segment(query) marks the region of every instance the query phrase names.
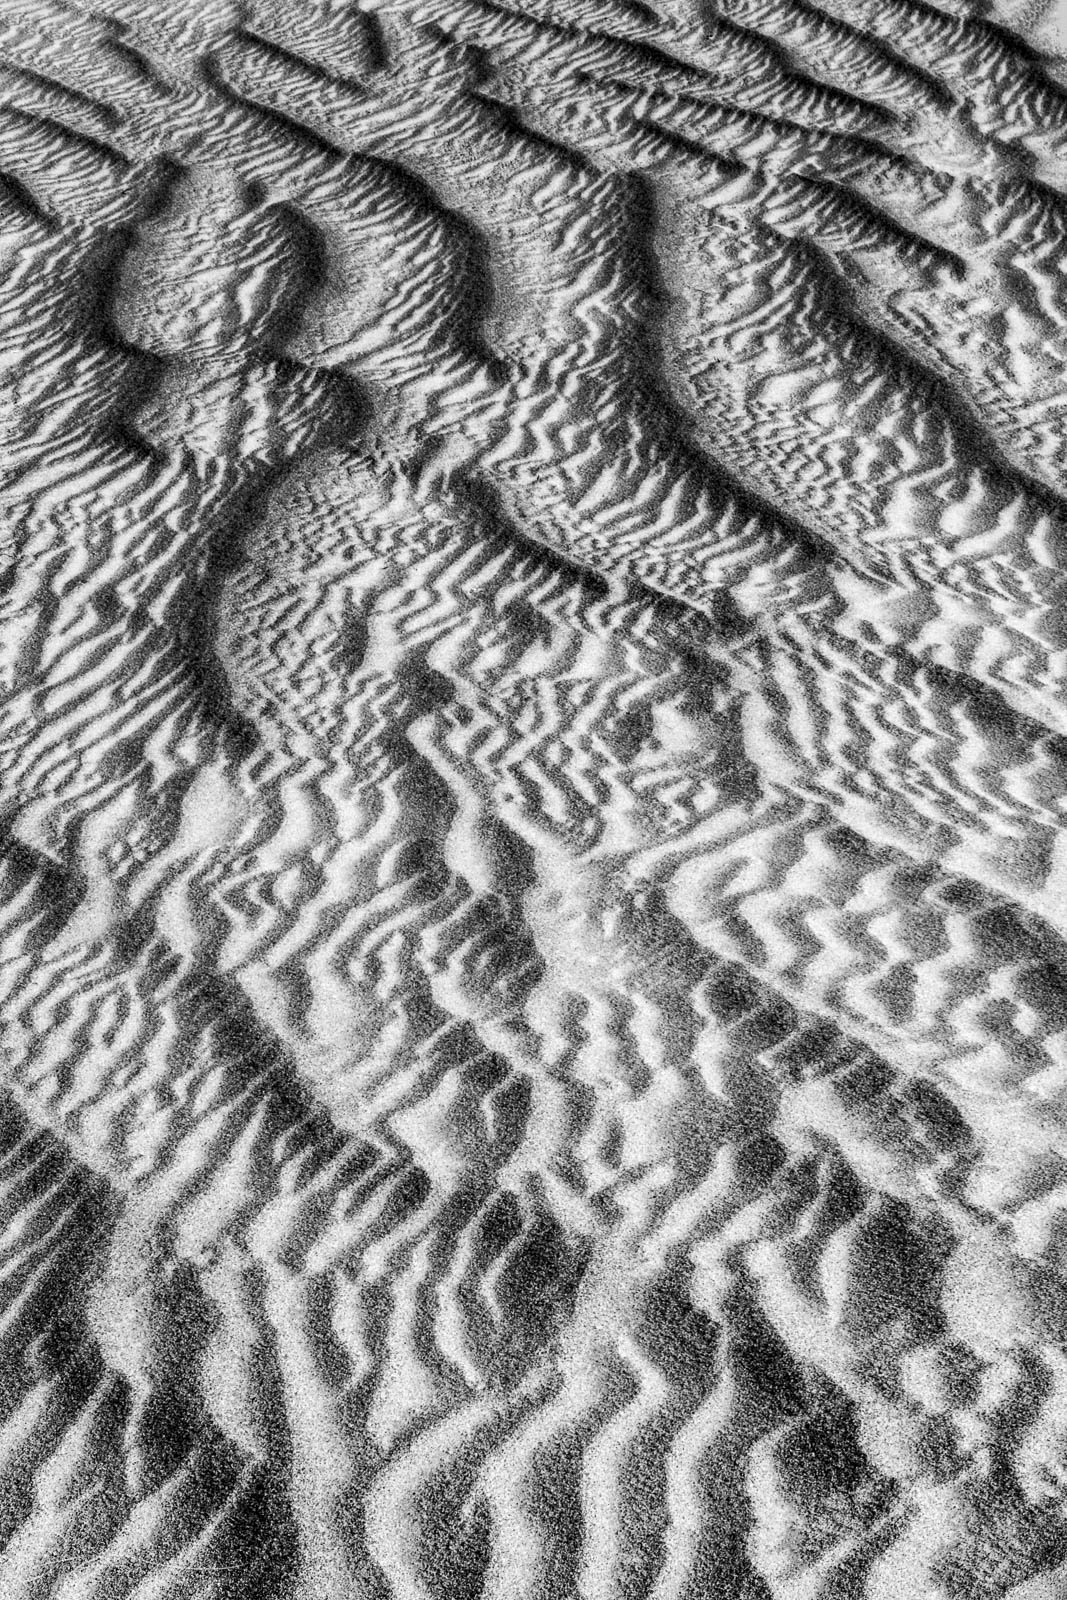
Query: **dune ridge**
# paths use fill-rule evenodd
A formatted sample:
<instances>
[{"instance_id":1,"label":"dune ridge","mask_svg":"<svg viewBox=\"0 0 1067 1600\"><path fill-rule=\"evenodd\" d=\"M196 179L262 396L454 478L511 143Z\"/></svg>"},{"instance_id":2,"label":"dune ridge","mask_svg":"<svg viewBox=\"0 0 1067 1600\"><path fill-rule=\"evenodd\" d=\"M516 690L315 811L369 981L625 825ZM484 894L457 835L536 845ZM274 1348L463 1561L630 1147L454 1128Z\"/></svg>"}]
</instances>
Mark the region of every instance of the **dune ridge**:
<instances>
[{"instance_id":1,"label":"dune ridge","mask_svg":"<svg viewBox=\"0 0 1067 1600\"><path fill-rule=\"evenodd\" d=\"M1067 1593L1067 577L1067 49L1053 8L943 0L30 0L0 17L0 1263L0 1592L21 1600L1054 1600Z\"/></svg>"}]
</instances>

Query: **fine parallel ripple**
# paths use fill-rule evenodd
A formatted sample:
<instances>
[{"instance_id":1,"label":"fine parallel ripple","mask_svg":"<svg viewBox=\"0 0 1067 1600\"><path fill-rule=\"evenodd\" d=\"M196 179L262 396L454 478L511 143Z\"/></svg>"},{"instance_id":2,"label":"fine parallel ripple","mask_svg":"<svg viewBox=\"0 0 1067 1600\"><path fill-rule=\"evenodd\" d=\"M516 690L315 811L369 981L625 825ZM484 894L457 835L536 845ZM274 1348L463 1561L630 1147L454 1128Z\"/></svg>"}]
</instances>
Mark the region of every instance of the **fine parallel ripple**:
<instances>
[{"instance_id":1,"label":"fine parallel ripple","mask_svg":"<svg viewBox=\"0 0 1067 1600\"><path fill-rule=\"evenodd\" d=\"M1057 5L918 0L28 0L0 20L0 1594L30 1600L1052 1600L1067 1589L1067 32Z\"/></svg>"}]
</instances>

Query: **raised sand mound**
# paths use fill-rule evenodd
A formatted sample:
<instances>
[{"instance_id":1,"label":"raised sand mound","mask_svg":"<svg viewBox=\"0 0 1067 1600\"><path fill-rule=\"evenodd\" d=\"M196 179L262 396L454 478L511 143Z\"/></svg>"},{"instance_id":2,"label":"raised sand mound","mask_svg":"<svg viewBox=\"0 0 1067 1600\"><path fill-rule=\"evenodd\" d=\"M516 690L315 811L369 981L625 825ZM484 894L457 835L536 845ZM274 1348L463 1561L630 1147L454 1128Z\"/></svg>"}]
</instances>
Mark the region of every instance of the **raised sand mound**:
<instances>
[{"instance_id":1,"label":"raised sand mound","mask_svg":"<svg viewBox=\"0 0 1067 1600\"><path fill-rule=\"evenodd\" d=\"M0 1597L24 1600L1062 1600L1067 1591L1067 31L1063 6L912 0L10 0L0 23Z\"/></svg>"}]
</instances>

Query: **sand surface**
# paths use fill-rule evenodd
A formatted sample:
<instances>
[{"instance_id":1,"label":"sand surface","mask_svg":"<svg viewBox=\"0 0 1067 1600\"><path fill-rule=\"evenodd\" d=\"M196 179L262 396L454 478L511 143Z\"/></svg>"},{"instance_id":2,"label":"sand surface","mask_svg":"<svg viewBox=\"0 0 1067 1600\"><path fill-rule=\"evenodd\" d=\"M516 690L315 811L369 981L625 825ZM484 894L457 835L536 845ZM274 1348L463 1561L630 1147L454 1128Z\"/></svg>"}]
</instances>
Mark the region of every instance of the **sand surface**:
<instances>
[{"instance_id":1,"label":"sand surface","mask_svg":"<svg viewBox=\"0 0 1067 1600\"><path fill-rule=\"evenodd\" d=\"M7 0L0 39L0 1598L45 1600L1063 1600L1067 1566L1067 6L935 0Z\"/></svg>"}]
</instances>

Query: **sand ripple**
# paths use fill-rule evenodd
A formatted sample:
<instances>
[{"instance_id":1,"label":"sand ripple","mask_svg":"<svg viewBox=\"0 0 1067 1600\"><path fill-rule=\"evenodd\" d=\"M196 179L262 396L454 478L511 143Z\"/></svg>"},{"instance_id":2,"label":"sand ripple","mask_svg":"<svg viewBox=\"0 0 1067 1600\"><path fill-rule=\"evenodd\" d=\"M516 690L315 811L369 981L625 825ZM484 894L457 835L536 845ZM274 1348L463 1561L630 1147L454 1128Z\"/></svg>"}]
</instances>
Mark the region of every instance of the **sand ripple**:
<instances>
[{"instance_id":1,"label":"sand ripple","mask_svg":"<svg viewBox=\"0 0 1067 1600\"><path fill-rule=\"evenodd\" d=\"M0 1592L31 1600L1057 1600L1067 1586L1067 62L1056 7L936 0L135 0L27 0L0 19Z\"/></svg>"}]
</instances>

